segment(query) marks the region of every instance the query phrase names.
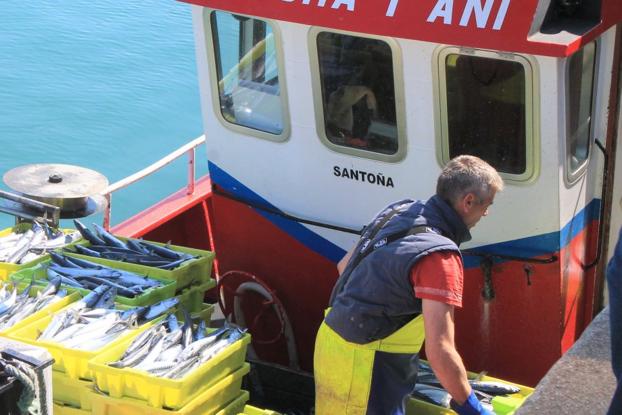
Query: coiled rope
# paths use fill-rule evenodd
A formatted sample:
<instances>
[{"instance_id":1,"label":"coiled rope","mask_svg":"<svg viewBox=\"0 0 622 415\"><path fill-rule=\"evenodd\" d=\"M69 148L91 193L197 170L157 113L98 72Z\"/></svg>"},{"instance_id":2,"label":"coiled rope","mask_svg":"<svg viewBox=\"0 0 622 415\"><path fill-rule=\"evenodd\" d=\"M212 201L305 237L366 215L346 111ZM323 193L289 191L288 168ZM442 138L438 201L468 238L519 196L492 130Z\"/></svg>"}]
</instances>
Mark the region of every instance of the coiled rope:
<instances>
[{"instance_id":1,"label":"coiled rope","mask_svg":"<svg viewBox=\"0 0 622 415\"><path fill-rule=\"evenodd\" d=\"M48 415L47 406L47 395L45 389L45 385L42 372L39 376L37 372L26 364L17 360L4 360L3 365L4 373L18 380L22 384L23 389L17 404L18 408L22 414L41 415Z\"/></svg>"}]
</instances>

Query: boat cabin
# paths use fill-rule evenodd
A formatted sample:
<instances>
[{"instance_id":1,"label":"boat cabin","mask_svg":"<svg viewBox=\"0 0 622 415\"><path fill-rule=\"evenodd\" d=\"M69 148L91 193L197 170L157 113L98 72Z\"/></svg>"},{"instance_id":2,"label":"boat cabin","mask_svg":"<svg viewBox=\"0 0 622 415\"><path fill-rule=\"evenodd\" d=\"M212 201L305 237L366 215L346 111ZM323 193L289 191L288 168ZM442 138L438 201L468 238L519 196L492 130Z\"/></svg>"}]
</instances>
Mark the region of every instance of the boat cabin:
<instances>
[{"instance_id":1,"label":"boat cabin","mask_svg":"<svg viewBox=\"0 0 622 415\"><path fill-rule=\"evenodd\" d=\"M404 198L425 199L434 194L436 179L445 162L460 154L475 154L499 169L507 189L497 197L490 214L476 226L471 242L462 246L465 265L464 308L457 312L457 343L468 369L533 386L582 332L602 303L602 267L606 259L609 223L620 223L619 212L611 207L617 136L621 3L616 0L261 0L187 0L192 6L199 80L211 186L209 209L210 244L216 252L220 292L226 311L251 328L255 358L311 372L315 335L337 275L336 264L357 239L360 229L386 204Z\"/></svg>"}]
</instances>

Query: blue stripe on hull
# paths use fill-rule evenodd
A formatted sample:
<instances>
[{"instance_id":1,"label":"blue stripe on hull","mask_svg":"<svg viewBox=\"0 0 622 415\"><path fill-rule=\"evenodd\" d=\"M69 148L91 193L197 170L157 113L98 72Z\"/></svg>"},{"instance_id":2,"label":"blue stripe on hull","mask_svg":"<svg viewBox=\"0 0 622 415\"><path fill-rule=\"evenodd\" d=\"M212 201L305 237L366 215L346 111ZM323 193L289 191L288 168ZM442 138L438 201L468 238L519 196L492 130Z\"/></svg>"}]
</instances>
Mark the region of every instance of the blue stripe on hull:
<instances>
[{"instance_id":1,"label":"blue stripe on hull","mask_svg":"<svg viewBox=\"0 0 622 415\"><path fill-rule=\"evenodd\" d=\"M282 217L278 215L272 214L260 209L255 209L256 212L277 226L278 228L287 233L312 250L334 262L338 262L345 254L345 250L313 232L304 226L294 221ZM232 177L213 163L209 162L209 168L211 180L227 191L245 200L267 208L281 212L282 211Z\"/></svg>"},{"instance_id":2,"label":"blue stripe on hull","mask_svg":"<svg viewBox=\"0 0 622 415\"><path fill-rule=\"evenodd\" d=\"M554 254L567 245L590 223L598 218L600 207L600 199L594 199L576 215L559 231L488 245L477 247L476 251L494 254L502 254L529 258ZM345 250L324 238L318 235L299 223L265 211L260 209L255 209L257 213L273 223L280 229L293 237L310 249L334 262L338 262L345 254ZM230 193L261 206L281 212L283 212L210 161L209 170L212 181ZM479 266L480 258L472 256L464 256L465 268Z\"/></svg>"},{"instance_id":3,"label":"blue stripe on hull","mask_svg":"<svg viewBox=\"0 0 622 415\"><path fill-rule=\"evenodd\" d=\"M600 208L600 199L591 199L593 200L576 215L559 231L488 245L482 246L475 248L478 252L507 255L529 258L551 255L558 253L561 249L569 245L572 240L594 220L598 219ZM466 268L479 266L481 258L465 255L464 262Z\"/></svg>"}]
</instances>

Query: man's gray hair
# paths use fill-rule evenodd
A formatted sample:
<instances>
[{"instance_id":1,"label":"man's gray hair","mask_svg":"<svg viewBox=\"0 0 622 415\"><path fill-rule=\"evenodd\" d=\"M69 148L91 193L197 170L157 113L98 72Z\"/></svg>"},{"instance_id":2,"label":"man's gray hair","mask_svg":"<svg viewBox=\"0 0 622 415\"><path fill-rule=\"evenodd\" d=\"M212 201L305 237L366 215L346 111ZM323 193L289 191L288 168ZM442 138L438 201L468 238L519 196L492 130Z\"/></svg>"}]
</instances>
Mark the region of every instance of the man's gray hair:
<instances>
[{"instance_id":1,"label":"man's gray hair","mask_svg":"<svg viewBox=\"0 0 622 415\"><path fill-rule=\"evenodd\" d=\"M449 161L442 171L438 179L436 192L439 197L449 203L452 204L469 193L475 194L480 200L484 200L490 197L493 192L497 192L503 190L503 181L496 170L485 161L477 157L469 155L460 155Z\"/></svg>"}]
</instances>

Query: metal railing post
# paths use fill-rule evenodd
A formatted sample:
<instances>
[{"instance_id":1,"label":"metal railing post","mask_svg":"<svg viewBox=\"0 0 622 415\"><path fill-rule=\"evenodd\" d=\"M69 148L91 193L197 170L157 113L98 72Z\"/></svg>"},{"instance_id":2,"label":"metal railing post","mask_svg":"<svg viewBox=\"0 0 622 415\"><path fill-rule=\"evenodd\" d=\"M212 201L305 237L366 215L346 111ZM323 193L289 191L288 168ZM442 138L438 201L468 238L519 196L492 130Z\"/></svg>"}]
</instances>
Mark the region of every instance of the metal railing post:
<instances>
[{"instance_id":1,"label":"metal railing post","mask_svg":"<svg viewBox=\"0 0 622 415\"><path fill-rule=\"evenodd\" d=\"M103 227L108 230L111 222L111 203L112 193L123 188L127 187L131 184L140 180L152 174L187 153L189 159L188 164L188 177L187 194L190 195L194 193L195 189L195 148L204 143L205 143L205 136L201 136L188 143L161 159L149 166L131 175L108 186L101 194L106 200L106 204L103 221Z\"/></svg>"},{"instance_id":2,"label":"metal railing post","mask_svg":"<svg viewBox=\"0 0 622 415\"><path fill-rule=\"evenodd\" d=\"M188 151L188 178L187 195L193 195L195 188L195 147Z\"/></svg>"},{"instance_id":3,"label":"metal railing post","mask_svg":"<svg viewBox=\"0 0 622 415\"><path fill-rule=\"evenodd\" d=\"M104 229L108 230L110 229L111 211L111 203L112 193L108 193L104 195L106 202L106 204L104 212L103 225Z\"/></svg>"}]
</instances>

